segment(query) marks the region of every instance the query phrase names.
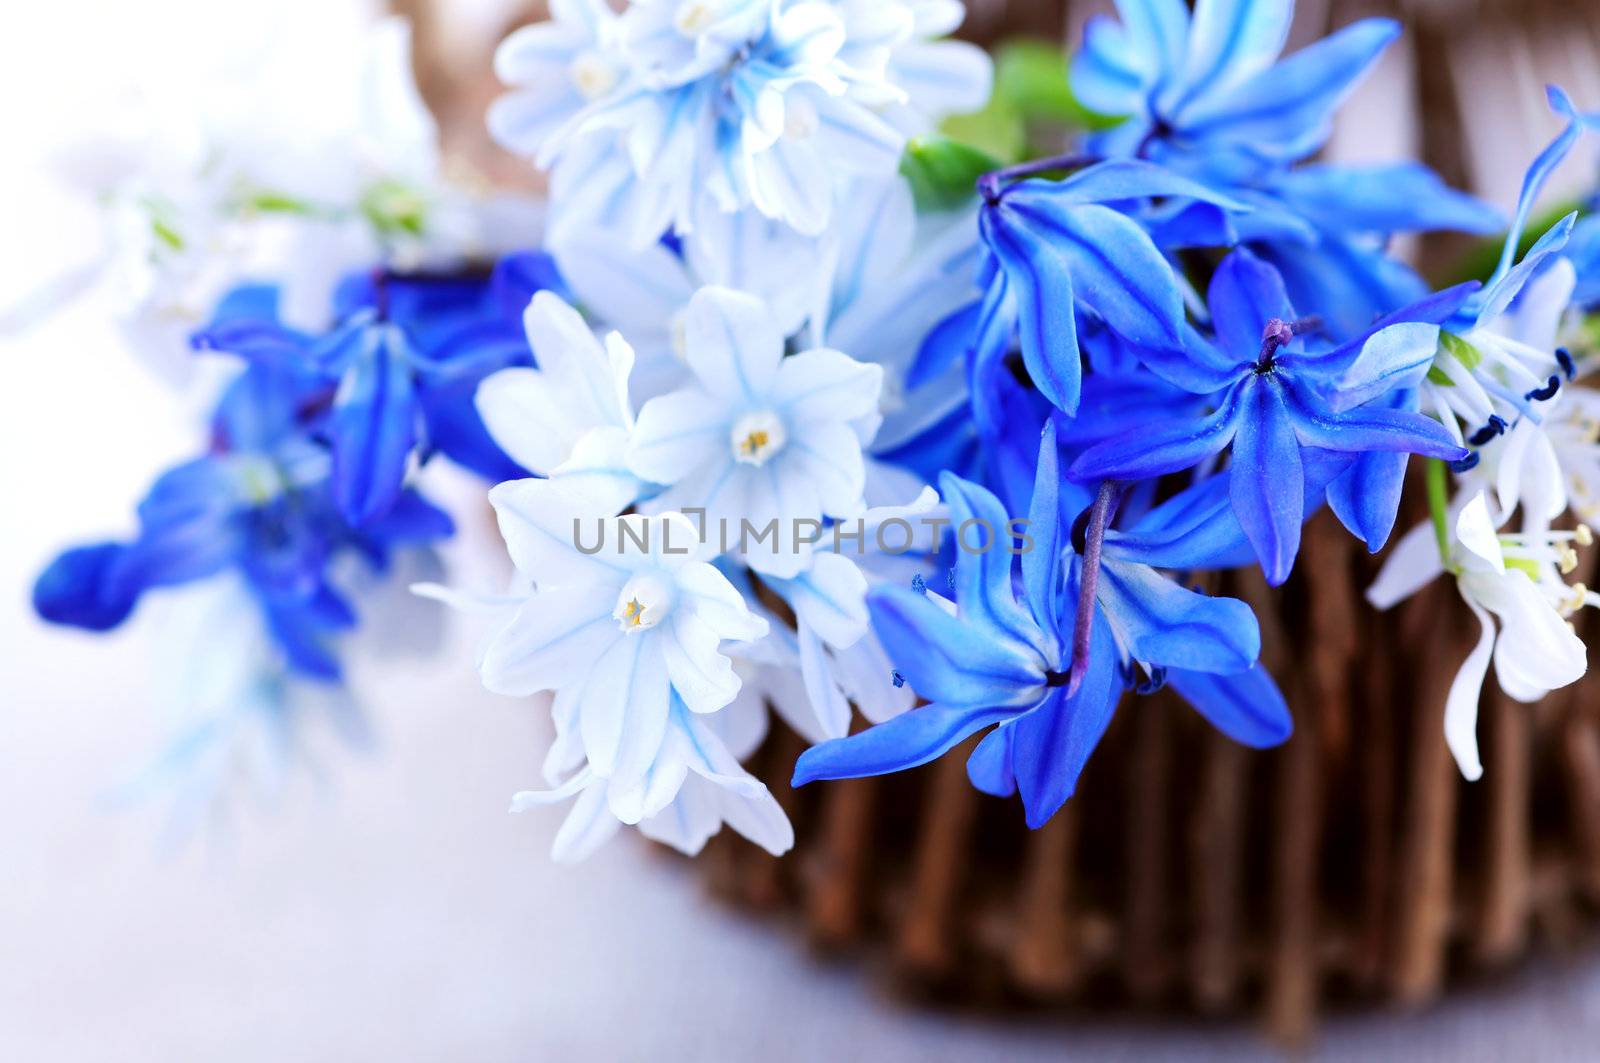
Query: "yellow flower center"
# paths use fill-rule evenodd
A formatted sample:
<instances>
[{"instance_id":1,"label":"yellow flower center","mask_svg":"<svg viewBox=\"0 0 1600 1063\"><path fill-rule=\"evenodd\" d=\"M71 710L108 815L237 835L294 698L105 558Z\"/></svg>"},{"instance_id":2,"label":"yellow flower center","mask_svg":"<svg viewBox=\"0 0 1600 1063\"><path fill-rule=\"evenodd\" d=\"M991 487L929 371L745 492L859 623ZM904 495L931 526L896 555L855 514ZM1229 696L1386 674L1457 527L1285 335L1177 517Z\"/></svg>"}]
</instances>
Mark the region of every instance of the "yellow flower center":
<instances>
[{"instance_id":1,"label":"yellow flower center","mask_svg":"<svg viewBox=\"0 0 1600 1063\"><path fill-rule=\"evenodd\" d=\"M715 19L712 4L696 1L680 5L674 20L675 27L679 33L685 36L695 36L703 32L711 26Z\"/></svg>"},{"instance_id":2,"label":"yellow flower center","mask_svg":"<svg viewBox=\"0 0 1600 1063\"><path fill-rule=\"evenodd\" d=\"M759 466L764 464L784 447L786 440L786 433L782 420L772 411L759 411L742 416L734 425L730 437L730 442L734 459L739 463Z\"/></svg>"}]
</instances>

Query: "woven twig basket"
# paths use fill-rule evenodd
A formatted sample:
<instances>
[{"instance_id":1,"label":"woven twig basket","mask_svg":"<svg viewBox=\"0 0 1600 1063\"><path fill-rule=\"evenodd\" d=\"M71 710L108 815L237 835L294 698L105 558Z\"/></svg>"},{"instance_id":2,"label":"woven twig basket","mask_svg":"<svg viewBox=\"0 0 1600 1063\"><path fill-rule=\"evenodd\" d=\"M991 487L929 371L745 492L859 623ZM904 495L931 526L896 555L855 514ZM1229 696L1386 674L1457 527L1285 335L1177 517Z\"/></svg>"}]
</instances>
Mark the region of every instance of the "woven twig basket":
<instances>
[{"instance_id":1,"label":"woven twig basket","mask_svg":"<svg viewBox=\"0 0 1600 1063\"><path fill-rule=\"evenodd\" d=\"M1125 1006L1221 1013L1260 1012L1274 1035L1292 1042L1308 1033L1323 999L1424 1004L1456 977L1514 962L1538 940L1568 948L1593 924L1600 891L1600 682L1592 677L1530 708L1486 692L1481 725L1486 764L1482 782L1465 784L1444 744L1442 715L1447 686L1471 644L1470 615L1443 581L1390 615L1372 613L1358 598L1375 565L1329 514L1308 525L1301 561L1290 584L1271 594L1254 572L1236 573L1222 589L1251 601L1263 623L1265 655L1295 709L1296 733L1284 747L1263 754L1230 743L1171 694L1125 698L1077 793L1043 829L1026 831L1019 805L980 794L966 780L963 747L906 776L818 784L795 792L786 781L804 741L778 727L752 762L796 823L796 849L780 861L725 831L703 858L716 894L757 909L799 911L815 946L883 953L899 986L970 1005Z\"/></svg>"}]
</instances>

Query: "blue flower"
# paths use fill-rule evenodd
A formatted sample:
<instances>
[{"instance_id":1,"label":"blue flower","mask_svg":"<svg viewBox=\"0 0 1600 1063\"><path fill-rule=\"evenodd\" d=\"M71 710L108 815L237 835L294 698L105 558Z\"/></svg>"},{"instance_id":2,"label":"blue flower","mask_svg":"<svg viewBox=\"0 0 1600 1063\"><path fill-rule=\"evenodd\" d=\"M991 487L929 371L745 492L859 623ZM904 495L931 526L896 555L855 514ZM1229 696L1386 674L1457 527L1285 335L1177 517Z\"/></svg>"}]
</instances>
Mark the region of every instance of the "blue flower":
<instances>
[{"instance_id":1,"label":"blue flower","mask_svg":"<svg viewBox=\"0 0 1600 1063\"><path fill-rule=\"evenodd\" d=\"M1087 22L1083 48L1071 64L1072 89L1087 106L1109 115L1128 115L1126 121L1089 139L1088 149L1108 156L1139 155L1191 175L1233 180L1307 157L1326 142L1333 112L1400 29L1394 20L1377 18L1361 20L1287 58L1277 59L1289 32L1294 5L1284 0L1198 0L1192 18L1183 0L1118 0L1121 23L1102 16Z\"/></svg>"},{"instance_id":2,"label":"blue flower","mask_svg":"<svg viewBox=\"0 0 1600 1063\"><path fill-rule=\"evenodd\" d=\"M964 351L968 359L974 418L984 432L993 434L1001 423L998 396L1005 384L1005 359L1016 336L1029 377L1051 404L1069 414L1077 410L1081 388L1079 318L1100 322L1131 345L1156 348L1180 348L1184 315L1182 292L1172 267L1145 228L1117 207L1130 207L1155 197L1199 203L1219 209L1244 205L1155 166L1132 159L1092 165L1061 181L1025 180L1001 189L998 175L986 176L979 226L984 252L977 269L982 298L941 325L929 339L911 372L912 383L933 378Z\"/></svg>"},{"instance_id":3,"label":"blue flower","mask_svg":"<svg viewBox=\"0 0 1600 1063\"><path fill-rule=\"evenodd\" d=\"M1372 451L1409 452L1456 461L1466 454L1438 421L1373 402L1388 391L1415 385L1432 361L1441 322L1466 299L1472 289L1466 285L1378 323L1372 332L1334 350L1314 354L1305 351L1301 335L1309 323L1298 320L1277 271L1243 249L1225 258L1212 281L1208 297L1218 344L1194 337L1187 359L1152 359L1149 367L1190 392L1212 395L1212 412L1197 418L1180 418L1095 444L1074 461L1069 475L1080 481L1145 479L1188 468L1231 447L1233 508L1273 585L1287 579L1297 553L1305 500L1305 451L1317 449L1349 454Z\"/></svg>"},{"instance_id":4,"label":"blue flower","mask_svg":"<svg viewBox=\"0 0 1600 1063\"><path fill-rule=\"evenodd\" d=\"M1573 296L1573 303L1586 311L1592 311L1600 302L1600 215L1590 214L1575 225L1568 242L1566 253L1573 263L1577 278L1577 282Z\"/></svg>"},{"instance_id":5,"label":"blue flower","mask_svg":"<svg viewBox=\"0 0 1600 1063\"><path fill-rule=\"evenodd\" d=\"M988 552L958 551L954 610L922 588L881 587L869 595L874 626L899 671L929 704L847 738L827 742L806 751L796 765L794 784L899 771L931 761L977 731L993 728L968 759L968 776L978 789L1003 797L1021 791L1029 827L1040 827L1070 796L1126 685L1148 690L1168 682L1225 733L1251 746L1271 745L1286 739L1292 724L1280 694L1256 661L1260 637L1254 617L1244 603L1186 590L1157 573L1145 560L1158 555L1136 536L1123 541L1107 531L1097 539L1091 509L1088 531L1069 534L1060 507L1083 500L1078 489L1060 482L1054 432L1047 428L1042 442L1028 527L1034 545L1022 554L1019 581L1009 553L998 541ZM948 475L941 481L955 528L979 520L996 529L1006 528L1006 510L986 489ZM1165 507L1150 515L1152 541L1179 524L1207 538L1195 551L1227 550L1230 521L1209 511L1198 524ZM1074 604L1086 582L1093 588L1087 631L1075 618Z\"/></svg>"},{"instance_id":6,"label":"blue flower","mask_svg":"<svg viewBox=\"0 0 1600 1063\"><path fill-rule=\"evenodd\" d=\"M242 309L233 305L191 340L197 349L229 352L279 373L314 376L327 387L326 416L319 428L331 443L333 496L345 520L356 526L382 519L400 499L413 456L423 461L435 450L495 481L525 475L490 439L472 403L478 383L496 369L532 363L519 315L530 294L527 284L549 284L552 274L517 257L505 261L492 275L407 275L384 272L347 279L334 299L340 325L325 337L311 338L280 323L270 299L256 299Z\"/></svg>"},{"instance_id":7,"label":"blue flower","mask_svg":"<svg viewBox=\"0 0 1600 1063\"><path fill-rule=\"evenodd\" d=\"M1364 167L1315 164L1270 175L1248 187L1230 186L1228 192L1256 208L1241 220L1241 240L1282 274L1290 299L1301 312L1321 317L1328 335L1343 341L1363 331L1375 319L1427 296L1428 284L1410 267L1387 253L1387 239L1395 233L1446 230L1482 235L1497 232L1505 225L1500 213L1475 198L1448 187L1433 171L1414 162Z\"/></svg>"},{"instance_id":8,"label":"blue flower","mask_svg":"<svg viewBox=\"0 0 1600 1063\"><path fill-rule=\"evenodd\" d=\"M145 591L192 583L229 571L237 572L250 591L267 628L291 668L312 678L338 679L340 669L329 639L355 625L355 613L329 577L329 567L339 555L351 551L381 572L396 546L425 544L449 536L454 528L448 516L411 491L402 492L388 512L360 530L342 521L329 493L329 454L303 430L328 398L326 388L316 379L292 376L262 365L251 365L226 391L213 422L212 453L177 466L160 476L138 507L139 533L130 541L100 543L65 551L38 577L32 597L36 612L50 622L105 631L125 621Z\"/></svg>"}]
</instances>

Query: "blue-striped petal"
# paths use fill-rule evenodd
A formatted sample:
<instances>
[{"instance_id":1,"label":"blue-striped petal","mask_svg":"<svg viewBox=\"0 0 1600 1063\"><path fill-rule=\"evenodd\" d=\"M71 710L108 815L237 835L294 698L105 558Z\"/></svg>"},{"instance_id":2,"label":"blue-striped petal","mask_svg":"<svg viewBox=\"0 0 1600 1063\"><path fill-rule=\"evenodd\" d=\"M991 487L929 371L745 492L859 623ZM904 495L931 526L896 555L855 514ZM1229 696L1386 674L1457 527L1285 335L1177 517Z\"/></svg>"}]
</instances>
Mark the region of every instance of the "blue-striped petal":
<instances>
[{"instance_id":1,"label":"blue-striped petal","mask_svg":"<svg viewBox=\"0 0 1600 1063\"><path fill-rule=\"evenodd\" d=\"M1258 664L1246 671L1228 676L1174 669L1167 672L1168 684L1219 730L1233 740L1253 748L1264 748L1282 744L1292 733L1293 721L1281 692L1264 666Z\"/></svg>"}]
</instances>

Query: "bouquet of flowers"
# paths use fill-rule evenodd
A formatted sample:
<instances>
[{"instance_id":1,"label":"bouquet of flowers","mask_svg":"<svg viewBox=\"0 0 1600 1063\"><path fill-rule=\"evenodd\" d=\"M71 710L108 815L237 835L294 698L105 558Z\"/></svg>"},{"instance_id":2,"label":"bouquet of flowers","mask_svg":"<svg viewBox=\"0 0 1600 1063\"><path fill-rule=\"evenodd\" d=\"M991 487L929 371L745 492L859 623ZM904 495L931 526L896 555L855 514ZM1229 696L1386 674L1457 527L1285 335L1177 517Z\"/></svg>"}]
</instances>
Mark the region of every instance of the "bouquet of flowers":
<instances>
[{"instance_id":1,"label":"bouquet of flowers","mask_svg":"<svg viewBox=\"0 0 1600 1063\"><path fill-rule=\"evenodd\" d=\"M1587 659L1570 617L1600 597L1569 579L1600 503L1600 394L1582 384L1595 362L1600 218L1530 221L1544 180L1597 120L1549 90L1563 130L1532 163L1509 220L1414 163L1354 167L1316 162L1337 108L1401 27L1367 18L1282 59L1292 4L1276 0L1118 0L1118 16L1093 19L1071 61L1032 49L999 80L981 49L948 38L964 15L956 0L560 0L549 19L514 31L495 56L507 92L488 111L493 138L549 175L542 211L460 186L438 167L431 124L404 75L404 26L382 28L371 122L318 172L281 173L224 136L185 174L118 174L109 197L148 285L131 321L169 320L174 302L207 304L191 348L238 365L216 402L201 455L161 475L140 507L133 537L67 550L38 578L34 606L46 620L102 631L122 623L145 593L225 584L230 622L213 629L208 707L292 733L312 691L341 690L341 659L372 598L455 527L421 486L431 464L451 461L482 477L516 575L498 594L421 579L415 591L492 617L477 668L489 690L550 705L556 731L541 785L512 798L516 810L571 800L553 855L579 860L625 825L692 854L725 824L776 855L794 844L789 818L746 761L776 713L811 745L793 767L795 784L904 771L983 733L965 766L978 791L1020 799L1027 826L1040 828L1069 800L1116 708L1167 686L1233 741L1259 748L1286 740L1295 716L1265 665L1252 606L1214 592L1214 573L1254 566L1275 587L1295 571L1304 523L1325 507L1384 564L1366 599L1380 611L1445 576L1482 631L1449 687L1444 735L1465 777L1481 774L1475 716L1488 670L1508 696L1529 703L1583 675ZM1393 252L1393 235L1433 230L1506 235L1488 275L1438 291ZM1407 490L1424 492L1429 520L1392 535Z\"/></svg>"}]
</instances>

